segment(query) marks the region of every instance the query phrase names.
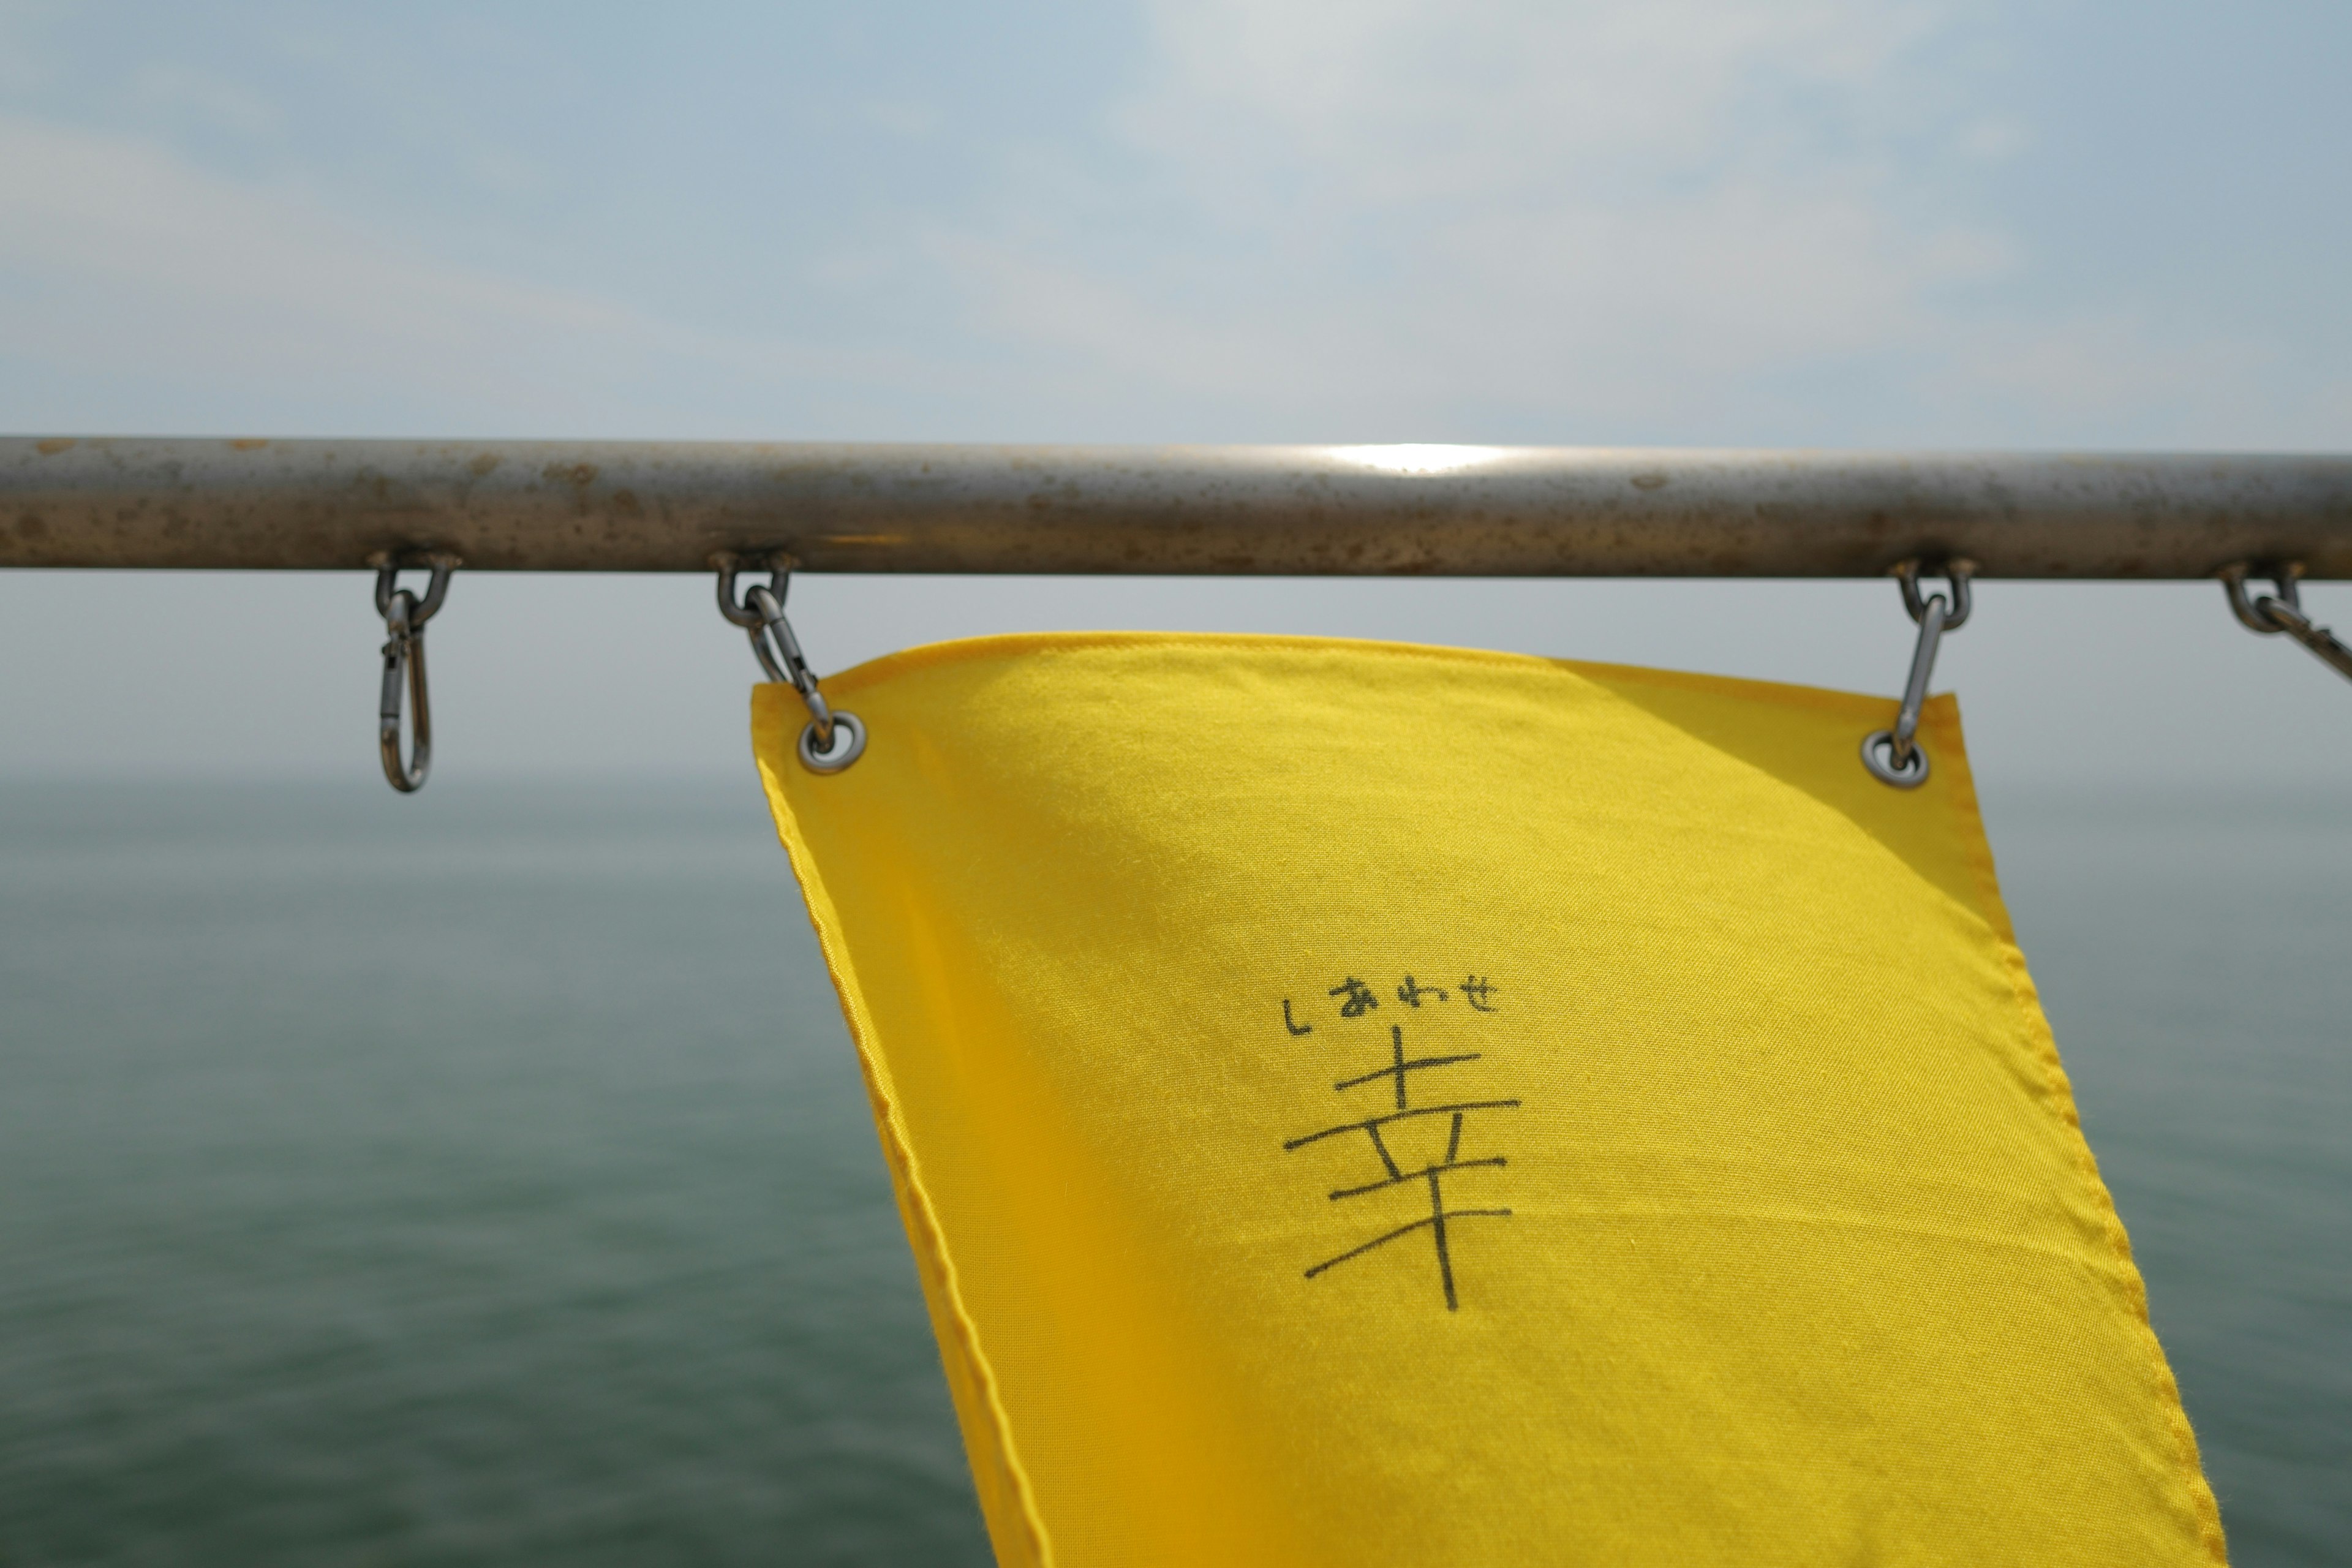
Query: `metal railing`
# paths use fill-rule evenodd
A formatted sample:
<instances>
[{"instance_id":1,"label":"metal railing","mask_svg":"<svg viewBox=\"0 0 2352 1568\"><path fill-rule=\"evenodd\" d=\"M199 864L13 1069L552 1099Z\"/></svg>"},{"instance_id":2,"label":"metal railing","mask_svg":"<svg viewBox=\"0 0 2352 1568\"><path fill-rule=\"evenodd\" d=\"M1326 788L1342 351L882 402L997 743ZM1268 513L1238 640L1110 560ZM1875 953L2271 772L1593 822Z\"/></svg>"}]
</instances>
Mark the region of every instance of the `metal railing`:
<instances>
[{"instance_id":1,"label":"metal railing","mask_svg":"<svg viewBox=\"0 0 2352 1568\"><path fill-rule=\"evenodd\" d=\"M1564 576L1881 576L1904 559L1969 559L1979 578L2193 579L2298 562L2306 579L2352 578L2352 458L2336 456L1940 454L1427 447L1087 447L899 445L54 438L0 439L0 566L331 570L454 554L471 571L705 572L721 552L751 561L786 553L800 572Z\"/></svg>"},{"instance_id":2,"label":"metal railing","mask_svg":"<svg viewBox=\"0 0 2352 1568\"><path fill-rule=\"evenodd\" d=\"M1916 734L1941 637L1968 619L1971 579L2220 579L2237 618L2256 633L2284 634L2351 679L2352 650L2302 610L2299 580L2352 577L2352 458L2336 456L1912 454L1406 446L1190 447L47 438L0 439L0 567L376 570L375 603L386 624L378 737L385 777L404 793L422 786L432 759L423 632L456 571L717 572L720 613L744 630L770 679L793 684L810 711L797 750L812 771L842 772L864 752L863 722L825 701L782 608L792 572L1525 576L1896 577L1920 634L1895 722L1862 740L1862 764L1890 786L1916 787L1930 765ZM400 569L433 570L424 598L397 585ZM770 570L770 584L737 593L742 570ZM1948 592L1923 597L1921 573L1941 574Z\"/></svg>"}]
</instances>

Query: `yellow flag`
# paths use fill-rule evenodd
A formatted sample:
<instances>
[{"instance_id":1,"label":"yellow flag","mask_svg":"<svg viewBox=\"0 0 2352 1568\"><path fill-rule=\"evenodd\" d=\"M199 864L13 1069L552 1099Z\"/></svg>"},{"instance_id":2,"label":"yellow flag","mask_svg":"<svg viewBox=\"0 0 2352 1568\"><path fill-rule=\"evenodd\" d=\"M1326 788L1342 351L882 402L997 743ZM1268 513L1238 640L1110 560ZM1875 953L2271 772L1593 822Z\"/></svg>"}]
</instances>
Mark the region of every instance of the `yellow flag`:
<instances>
[{"instance_id":1,"label":"yellow flag","mask_svg":"<svg viewBox=\"0 0 2352 1568\"><path fill-rule=\"evenodd\" d=\"M1450 649L1280 638L1053 635L955 643L890 657L826 681L870 737L847 772L816 775L793 752L804 715L788 687L756 691L755 752L861 1058L998 1557L1006 1564L2036 1564L2220 1563L2221 1526L2133 1266L1997 892L1950 700L1928 705L1929 781L1907 793L1874 781L1857 753L1891 703L1817 690Z\"/></svg>"}]
</instances>

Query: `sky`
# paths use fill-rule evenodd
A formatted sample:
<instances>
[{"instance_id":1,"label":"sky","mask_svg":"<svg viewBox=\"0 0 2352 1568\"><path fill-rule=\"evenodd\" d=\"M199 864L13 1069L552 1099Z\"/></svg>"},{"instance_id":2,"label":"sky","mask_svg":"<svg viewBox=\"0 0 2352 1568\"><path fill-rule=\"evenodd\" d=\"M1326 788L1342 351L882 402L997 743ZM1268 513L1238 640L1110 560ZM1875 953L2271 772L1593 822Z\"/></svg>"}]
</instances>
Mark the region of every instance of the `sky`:
<instances>
[{"instance_id":1,"label":"sky","mask_svg":"<svg viewBox=\"0 0 2352 1568\"><path fill-rule=\"evenodd\" d=\"M1573 0L1476 5L1400 0L813 5L0 4L0 432L73 434L2339 450L2352 448L2351 204L2352 6L2312 3ZM377 622L362 576L0 572L0 777L341 777L373 770ZM794 586L795 625L821 670L941 637L1071 626L1287 631L1475 645L1894 692L1912 632L1890 584L932 580L808 576ZM2292 646L2238 628L2216 587L1990 584L1937 682L1960 693L1985 785L2331 784L2352 766L2352 689ZM750 654L697 580L460 575L432 632L438 777L743 773ZM2318 618L2352 622L2352 590L2308 589Z\"/></svg>"}]
</instances>

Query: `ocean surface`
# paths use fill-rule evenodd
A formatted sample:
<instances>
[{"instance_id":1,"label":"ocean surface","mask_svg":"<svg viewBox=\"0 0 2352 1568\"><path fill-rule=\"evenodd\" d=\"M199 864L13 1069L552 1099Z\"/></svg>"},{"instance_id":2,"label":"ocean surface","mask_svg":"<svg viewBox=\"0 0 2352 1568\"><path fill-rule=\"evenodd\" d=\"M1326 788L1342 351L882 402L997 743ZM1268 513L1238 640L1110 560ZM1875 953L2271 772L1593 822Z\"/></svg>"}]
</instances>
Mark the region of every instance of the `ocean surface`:
<instances>
[{"instance_id":1,"label":"ocean surface","mask_svg":"<svg viewBox=\"0 0 2352 1568\"><path fill-rule=\"evenodd\" d=\"M752 781L731 786L488 785L448 778L405 800L366 780L336 786L0 785L0 1563L13 1564L984 1563L988 1555L913 1273L833 997ZM2005 886L2102 1163L2129 1227L2241 1565L2352 1563L2352 805L2341 789L2307 796L1995 797L1988 808Z\"/></svg>"}]
</instances>

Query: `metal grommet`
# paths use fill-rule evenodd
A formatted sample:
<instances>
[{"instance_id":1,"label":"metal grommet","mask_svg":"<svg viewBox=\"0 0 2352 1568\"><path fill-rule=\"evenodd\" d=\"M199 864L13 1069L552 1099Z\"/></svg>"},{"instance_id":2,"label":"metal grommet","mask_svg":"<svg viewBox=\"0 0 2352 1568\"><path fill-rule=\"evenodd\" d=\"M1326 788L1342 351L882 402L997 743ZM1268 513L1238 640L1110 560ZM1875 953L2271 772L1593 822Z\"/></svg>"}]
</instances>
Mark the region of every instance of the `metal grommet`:
<instances>
[{"instance_id":1,"label":"metal grommet","mask_svg":"<svg viewBox=\"0 0 2352 1568\"><path fill-rule=\"evenodd\" d=\"M1928 777L1929 764L1926 748L1916 742L1911 745L1907 763L1899 765L1895 762L1895 742L1892 730L1881 730L1864 737L1860 749L1864 767L1880 781L1894 787L1906 789L1917 788Z\"/></svg>"},{"instance_id":2,"label":"metal grommet","mask_svg":"<svg viewBox=\"0 0 2352 1568\"><path fill-rule=\"evenodd\" d=\"M811 771L821 774L837 773L846 769L861 756L866 744L866 732L861 721L852 712L837 711L832 714L833 747L823 752L817 749L818 725L813 721L804 726L800 735L797 749L801 763Z\"/></svg>"}]
</instances>

